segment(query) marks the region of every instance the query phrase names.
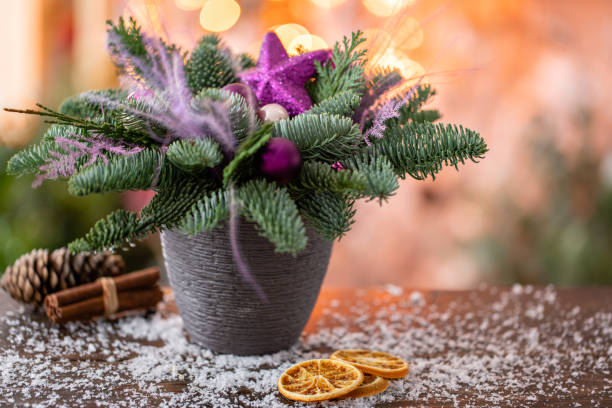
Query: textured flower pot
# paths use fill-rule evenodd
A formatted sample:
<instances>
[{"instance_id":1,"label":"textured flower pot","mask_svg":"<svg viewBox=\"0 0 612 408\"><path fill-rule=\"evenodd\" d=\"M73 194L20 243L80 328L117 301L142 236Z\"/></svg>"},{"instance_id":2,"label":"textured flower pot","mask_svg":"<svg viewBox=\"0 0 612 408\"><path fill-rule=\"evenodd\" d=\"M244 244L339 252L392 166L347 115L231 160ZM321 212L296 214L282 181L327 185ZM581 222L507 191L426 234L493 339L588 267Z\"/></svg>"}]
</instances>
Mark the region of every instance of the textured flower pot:
<instances>
[{"instance_id":1,"label":"textured flower pot","mask_svg":"<svg viewBox=\"0 0 612 408\"><path fill-rule=\"evenodd\" d=\"M265 292L268 299L267 303L261 300L255 291L242 277L234 263L227 228L217 228L213 231L200 233L195 236L188 236L176 231L164 231L161 235L164 260L179 311L191 340L216 352L243 355L270 353L291 347L298 339L314 307L330 258L332 243L320 237L311 229L307 229L308 245L297 257L275 253L273 245L266 239L258 235L252 223L240 222L238 238L242 255L248 263L250 271Z\"/></svg>"}]
</instances>

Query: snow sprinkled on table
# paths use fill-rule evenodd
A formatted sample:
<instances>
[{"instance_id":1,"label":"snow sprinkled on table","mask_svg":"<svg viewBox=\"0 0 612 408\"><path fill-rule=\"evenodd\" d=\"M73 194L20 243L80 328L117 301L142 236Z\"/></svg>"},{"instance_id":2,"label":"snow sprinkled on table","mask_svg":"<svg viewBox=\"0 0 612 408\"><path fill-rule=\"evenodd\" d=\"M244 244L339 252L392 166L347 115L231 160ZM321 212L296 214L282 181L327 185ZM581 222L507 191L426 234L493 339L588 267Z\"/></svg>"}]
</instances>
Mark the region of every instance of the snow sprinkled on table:
<instances>
[{"instance_id":1,"label":"snow sprinkled on table","mask_svg":"<svg viewBox=\"0 0 612 408\"><path fill-rule=\"evenodd\" d=\"M515 286L510 288L493 287L464 292L418 292L386 288L359 292L324 290L307 330L295 348L270 355L245 357L217 355L187 341L180 316L167 312L127 317L114 321L100 320L94 323L74 323L61 328L51 325L41 317L22 309L5 312L0 321L0 405L69 406L92 404L102 406L178 406L193 405L223 407L376 407L408 405L493 406L538 406L544 403L555 403L565 406L610 406L612 399L612 305L609 300L577 301L577 291ZM288 401L277 392L276 381L283 371L299 361L327 357L335 349L372 348L400 356L412 365L406 378L391 381L388 391L372 397L310 404Z\"/></svg>"}]
</instances>

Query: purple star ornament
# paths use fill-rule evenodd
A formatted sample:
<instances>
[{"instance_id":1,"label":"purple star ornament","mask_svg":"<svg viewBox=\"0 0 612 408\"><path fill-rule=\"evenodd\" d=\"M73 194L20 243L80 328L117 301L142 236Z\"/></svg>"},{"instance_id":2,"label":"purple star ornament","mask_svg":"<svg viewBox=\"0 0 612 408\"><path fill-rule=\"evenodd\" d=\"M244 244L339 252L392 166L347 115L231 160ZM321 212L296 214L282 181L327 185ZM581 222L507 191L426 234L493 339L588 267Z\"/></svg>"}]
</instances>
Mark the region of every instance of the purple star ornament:
<instances>
[{"instance_id":1,"label":"purple star ornament","mask_svg":"<svg viewBox=\"0 0 612 408\"><path fill-rule=\"evenodd\" d=\"M312 102L304 86L312 78L316 71L314 61L325 62L330 58L330 50L319 50L306 53L293 57L289 57L280 40L274 32L268 32L264 37L256 68L239 74L241 80L251 87L262 105L276 103L284 107L291 117L297 115L307 110L312 106Z\"/></svg>"}]
</instances>

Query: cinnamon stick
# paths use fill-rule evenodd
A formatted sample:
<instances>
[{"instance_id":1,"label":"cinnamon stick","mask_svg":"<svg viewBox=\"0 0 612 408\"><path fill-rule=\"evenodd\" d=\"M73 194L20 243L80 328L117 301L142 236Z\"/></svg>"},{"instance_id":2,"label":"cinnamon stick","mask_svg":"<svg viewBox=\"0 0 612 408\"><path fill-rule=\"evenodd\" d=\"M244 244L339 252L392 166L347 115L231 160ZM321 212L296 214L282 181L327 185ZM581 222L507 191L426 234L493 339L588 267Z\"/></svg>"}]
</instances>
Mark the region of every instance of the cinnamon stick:
<instances>
[{"instance_id":1,"label":"cinnamon stick","mask_svg":"<svg viewBox=\"0 0 612 408\"><path fill-rule=\"evenodd\" d=\"M53 322L62 324L69 321L87 319L105 314L104 290L101 282L97 281L89 284L82 285L47 296L44 302L47 315ZM163 293L157 283L160 277L159 267L154 267L112 278L117 293L118 307L115 313L128 310L154 307L163 297Z\"/></svg>"},{"instance_id":2,"label":"cinnamon stick","mask_svg":"<svg viewBox=\"0 0 612 408\"><path fill-rule=\"evenodd\" d=\"M102 286L99 281L94 282L78 286L55 293L46 297L45 304L52 301L52 305L59 307L79 302L86 299L90 299L95 297L102 296L103 292ZM145 269L118 276L113 278L117 291L118 292L140 288L152 287L160 278L160 272L158 266Z\"/></svg>"},{"instance_id":3,"label":"cinnamon stick","mask_svg":"<svg viewBox=\"0 0 612 408\"><path fill-rule=\"evenodd\" d=\"M105 309L102 295L94 298L88 299L61 307L53 304L45 303L45 308L47 315L54 323L61 324L76 320L85 320L104 315ZM116 313L129 310L142 309L154 307L163 297L163 293L158 284L148 289L140 289L118 292L119 307Z\"/></svg>"}]
</instances>

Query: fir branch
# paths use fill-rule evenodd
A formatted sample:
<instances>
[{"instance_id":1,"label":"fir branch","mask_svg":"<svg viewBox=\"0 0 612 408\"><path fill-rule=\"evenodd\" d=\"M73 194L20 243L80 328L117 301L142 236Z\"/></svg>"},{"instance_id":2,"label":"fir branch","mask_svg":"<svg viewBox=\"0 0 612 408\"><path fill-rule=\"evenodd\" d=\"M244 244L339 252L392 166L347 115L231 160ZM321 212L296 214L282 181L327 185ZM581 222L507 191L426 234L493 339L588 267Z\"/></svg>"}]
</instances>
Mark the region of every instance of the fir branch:
<instances>
[{"instance_id":1,"label":"fir branch","mask_svg":"<svg viewBox=\"0 0 612 408\"><path fill-rule=\"evenodd\" d=\"M233 69L232 58L230 52L221 46L219 38L213 33L202 38L191 54L186 64L185 69L188 84L193 93L196 94L204 88L220 88L232 82L239 82Z\"/></svg>"},{"instance_id":2,"label":"fir branch","mask_svg":"<svg viewBox=\"0 0 612 408\"><path fill-rule=\"evenodd\" d=\"M7 174L19 176L26 174L35 174L39 171L40 167L44 165L46 161L52 157L50 152L57 149L57 145L51 141L42 141L41 143L29 146L18 152L8 161L7 168Z\"/></svg>"},{"instance_id":3,"label":"fir branch","mask_svg":"<svg viewBox=\"0 0 612 408\"><path fill-rule=\"evenodd\" d=\"M85 119L89 119L104 116L110 108L110 106L99 103L93 102L90 96L95 95L99 97L114 101L119 101L128 97L128 92L121 89L108 89L106 90L88 91L67 99L60 105L59 112L65 115Z\"/></svg>"},{"instance_id":4,"label":"fir branch","mask_svg":"<svg viewBox=\"0 0 612 408\"><path fill-rule=\"evenodd\" d=\"M76 139L87 136L87 132L80 128L70 125L63 125L53 124L46 130L43 136L42 140L45 142L54 142L59 138L76 138Z\"/></svg>"},{"instance_id":5,"label":"fir branch","mask_svg":"<svg viewBox=\"0 0 612 408\"><path fill-rule=\"evenodd\" d=\"M224 189L220 189L208 194L194 204L181 221L179 227L183 233L194 235L202 231L209 231L216 227L222 222L228 218L229 214L229 192Z\"/></svg>"},{"instance_id":6,"label":"fir branch","mask_svg":"<svg viewBox=\"0 0 612 408\"><path fill-rule=\"evenodd\" d=\"M103 219L98 221L83 238L79 238L68 245L69 249L74 253L86 251L103 250L114 250L136 239L141 239L151 231L151 226L143 225L138 218L136 213L121 209L113 212Z\"/></svg>"},{"instance_id":7,"label":"fir branch","mask_svg":"<svg viewBox=\"0 0 612 408\"><path fill-rule=\"evenodd\" d=\"M273 137L284 137L294 142L300 150L303 160L317 160L332 163L356 151L357 145L361 139L361 133L357 125L353 125L352 119L335 115L317 114L310 114L306 115L299 115L290 120L282 120L274 123Z\"/></svg>"},{"instance_id":8,"label":"fir branch","mask_svg":"<svg viewBox=\"0 0 612 408\"><path fill-rule=\"evenodd\" d=\"M266 238L275 245L276 252L287 252L295 255L306 247L307 239L303 222L299 215L297 207L284 187L279 187L274 183L263 180L252 180L239 187L237 194L240 205L240 212L248 221L256 223L260 229L260 235Z\"/></svg>"},{"instance_id":9,"label":"fir branch","mask_svg":"<svg viewBox=\"0 0 612 408\"><path fill-rule=\"evenodd\" d=\"M437 110L420 110L410 115L410 120L414 123L421 123L430 122L428 123L434 122L438 120L442 117L441 113Z\"/></svg>"},{"instance_id":10,"label":"fir branch","mask_svg":"<svg viewBox=\"0 0 612 408\"><path fill-rule=\"evenodd\" d=\"M365 40L361 31L352 32L351 38L344 37L341 45L337 42L332 51L331 61L329 61L323 65L315 60L315 65L317 73L317 79L312 84L309 89L312 98L314 103L318 103L330 97L332 97L342 92L351 91L359 95L363 94L364 88L364 72L363 67L366 50L356 50Z\"/></svg>"},{"instance_id":11,"label":"fir branch","mask_svg":"<svg viewBox=\"0 0 612 408\"><path fill-rule=\"evenodd\" d=\"M369 184L367 176L359 172L354 172L350 170L339 171L334 169L327 163L312 161L308 161L303 164L299 174L296 178L288 187L293 197L300 197L316 192L323 192L348 193L356 196L364 193L369 188Z\"/></svg>"},{"instance_id":12,"label":"fir branch","mask_svg":"<svg viewBox=\"0 0 612 408\"><path fill-rule=\"evenodd\" d=\"M25 110L4 108L5 111L18 113L29 114L50 118L46 123L73 126L80 129L85 132L90 133L104 134L108 138L120 140L126 143L130 143L147 146L153 144L153 142L146 133L141 132L137 130L132 130L125 128L121 123L107 122L102 118L84 119L63 114L53 110L40 104L35 104L40 110L27 109Z\"/></svg>"},{"instance_id":13,"label":"fir branch","mask_svg":"<svg viewBox=\"0 0 612 408\"><path fill-rule=\"evenodd\" d=\"M82 196L94 193L119 192L130 190L146 190L150 188L154 182L162 159L157 151L151 149L147 149L130 156L115 156L106 163L100 162L82 170L73 175L69 180L68 187L70 193L77 196Z\"/></svg>"},{"instance_id":14,"label":"fir branch","mask_svg":"<svg viewBox=\"0 0 612 408\"><path fill-rule=\"evenodd\" d=\"M145 45L140 27L132 16L129 19L128 25L121 16L115 25L111 20L107 20L108 31L108 37L107 46L111 54L117 56L122 53L126 52L132 59L142 59L150 63L149 56ZM121 69L126 69L125 59L115 59L115 64Z\"/></svg>"},{"instance_id":15,"label":"fir branch","mask_svg":"<svg viewBox=\"0 0 612 408\"><path fill-rule=\"evenodd\" d=\"M362 192L361 197L368 197L371 199L379 199L379 201L385 200L392 196L399 187L396 174L394 172L392 165L386 157L374 151L365 151L354 155L342 161L343 166L347 169L356 171L363 175L367 181L367 188Z\"/></svg>"},{"instance_id":16,"label":"fir branch","mask_svg":"<svg viewBox=\"0 0 612 408\"><path fill-rule=\"evenodd\" d=\"M166 156L176 167L188 173L192 173L196 174L207 168L210 168L219 165L223 159L223 155L219 146L215 141L207 138L199 139L184 139L173 142L168 148Z\"/></svg>"},{"instance_id":17,"label":"fir branch","mask_svg":"<svg viewBox=\"0 0 612 408\"><path fill-rule=\"evenodd\" d=\"M396 126L388 129L384 138L373 141L372 148L386 156L391 163L396 174L403 179L407 174L416 179L424 179L430 176L434 179L436 174L446 165L457 167L459 163L464 164L467 159L475 162L483 158L488 149L485 142L478 133L460 126L425 123L415 123L402 126Z\"/></svg>"},{"instance_id":18,"label":"fir branch","mask_svg":"<svg viewBox=\"0 0 612 408\"><path fill-rule=\"evenodd\" d=\"M304 114L321 114L323 113L350 117L354 114L355 110L360 104L360 96L351 91L346 91L337 94L322 101L306 112Z\"/></svg>"},{"instance_id":19,"label":"fir branch","mask_svg":"<svg viewBox=\"0 0 612 408\"><path fill-rule=\"evenodd\" d=\"M160 188L149 204L141 210L141 222L159 229L170 229L179 226L181 221L192 207L208 190L212 185L200 182L199 180L188 176L183 173L175 179L173 183L164 185L164 188Z\"/></svg>"},{"instance_id":20,"label":"fir branch","mask_svg":"<svg viewBox=\"0 0 612 408\"><path fill-rule=\"evenodd\" d=\"M233 134L240 143L247 138L253 131L259 127L260 122L255 111L241 95L216 88L204 88L192 99L192 105L200 110L205 109L209 100L226 102L229 106L228 110L228 114Z\"/></svg>"},{"instance_id":21,"label":"fir branch","mask_svg":"<svg viewBox=\"0 0 612 408\"><path fill-rule=\"evenodd\" d=\"M247 70L255 67L256 65L256 60L250 55L246 53L240 53L238 57L241 70Z\"/></svg>"},{"instance_id":22,"label":"fir branch","mask_svg":"<svg viewBox=\"0 0 612 408\"><path fill-rule=\"evenodd\" d=\"M328 240L333 240L341 237L350 230L354 222L353 218L356 212L354 208L355 201L341 194L330 192L313 192L313 193L305 195L296 202L300 212L304 218L312 224L316 231Z\"/></svg>"}]
</instances>

